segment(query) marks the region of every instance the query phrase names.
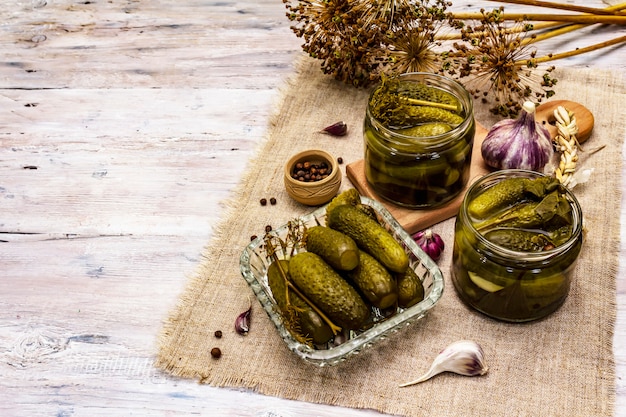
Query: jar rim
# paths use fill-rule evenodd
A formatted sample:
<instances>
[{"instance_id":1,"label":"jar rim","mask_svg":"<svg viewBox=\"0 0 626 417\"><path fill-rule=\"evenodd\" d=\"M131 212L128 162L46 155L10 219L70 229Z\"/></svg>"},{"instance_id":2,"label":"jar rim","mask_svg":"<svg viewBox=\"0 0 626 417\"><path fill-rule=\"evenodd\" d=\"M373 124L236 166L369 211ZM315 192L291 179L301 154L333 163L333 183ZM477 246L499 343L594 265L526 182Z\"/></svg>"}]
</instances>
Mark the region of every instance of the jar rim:
<instances>
[{"instance_id":1,"label":"jar rim","mask_svg":"<svg viewBox=\"0 0 626 417\"><path fill-rule=\"evenodd\" d=\"M474 122L473 107L473 103L470 94L462 84L451 78L434 73L424 72L408 72L390 78L405 79L410 82L420 83L432 87L441 89L452 94L459 99L465 113L464 121L450 130L450 131L435 135L423 137L417 137L403 134L388 128L372 115L370 108L371 99L383 83L378 83L370 92L366 108L366 115L374 127L383 133L386 139L390 142L400 145L412 144L437 147L445 144L457 137L465 133L470 124Z\"/></svg>"},{"instance_id":2,"label":"jar rim","mask_svg":"<svg viewBox=\"0 0 626 417\"><path fill-rule=\"evenodd\" d=\"M491 181L500 176L504 177L494 182L498 182L510 177L547 177L548 175L534 171L521 169L503 169L485 175L472 183L466 193L462 203L459 217L485 248L501 256L512 257L519 260L540 261L554 256L564 252L577 243L583 231L583 216L582 209L578 200L571 190L566 187L562 187L572 209L573 226L570 238L562 244L551 249L544 250L539 252L533 252L521 251L507 248L492 242L487 239L477 230L469 219L467 211L471 195L482 185L488 181Z\"/></svg>"}]
</instances>

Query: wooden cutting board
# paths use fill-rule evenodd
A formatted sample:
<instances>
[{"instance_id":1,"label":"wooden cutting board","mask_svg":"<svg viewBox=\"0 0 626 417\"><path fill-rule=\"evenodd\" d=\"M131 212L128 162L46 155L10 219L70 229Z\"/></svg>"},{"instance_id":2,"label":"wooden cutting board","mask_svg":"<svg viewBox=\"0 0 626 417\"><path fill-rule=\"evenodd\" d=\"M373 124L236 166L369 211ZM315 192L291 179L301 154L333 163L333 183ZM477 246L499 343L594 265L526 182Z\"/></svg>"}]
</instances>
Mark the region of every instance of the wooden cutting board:
<instances>
[{"instance_id":1,"label":"wooden cutting board","mask_svg":"<svg viewBox=\"0 0 626 417\"><path fill-rule=\"evenodd\" d=\"M364 160L359 160L347 165L346 170L347 177L361 194L381 202L404 228L407 232L411 234L453 217L457 214L466 192L472 183L492 170L483 161L481 153L481 145L489 130L477 122L472 155L468 185L455 199L443 206L432 209L410 209L398 206L379 197L369 186L365 177ZM590 136L594 122L593 114L579 103L563 100L556 100L540 105L536 111L536 120L546 126L554 138L556 134L553 112L558 106L562 106L571 111L576 115L579 131L578 138L579 142L583 142Z\"/></svg>"}]
</instances>

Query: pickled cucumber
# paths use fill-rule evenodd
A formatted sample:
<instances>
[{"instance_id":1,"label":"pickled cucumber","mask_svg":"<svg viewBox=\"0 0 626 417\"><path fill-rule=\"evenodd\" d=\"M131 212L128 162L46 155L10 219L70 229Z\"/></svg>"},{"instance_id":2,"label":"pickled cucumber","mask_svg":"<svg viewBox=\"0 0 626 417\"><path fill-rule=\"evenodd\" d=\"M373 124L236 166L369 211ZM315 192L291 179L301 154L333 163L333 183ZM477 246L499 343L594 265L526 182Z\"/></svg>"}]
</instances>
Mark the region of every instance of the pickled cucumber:
<instances>
[{"instance_id":1,"label":"pickled cucumber","mask_svg":"<svg viewBox=\"0 0 626 417\"><path fill-rule=\"evenodd\" d=\"M307 229L305 236L306 247L307 251L315 253L323 258L329 265L338 270L347 271L354 269L359 263L359 251L357 246L353 239L343 233L325 226L314 226Z\"/></svg>"},{"instance_id":2,"label":"pickled cucumber","mask_svg":"<svg viewBox=\"0 0 626 417\"><path fill-rule=\"evenodd\" d=\"M387 159L380 158L375 152L369 152L370 147L368 145L367 154L369 164L378 170L390 176L400 178L404 178L416 183L421 178L440 175L447 170L450 166L444 158L438 158L418 160L414 159L409 163L398 163L395 161L391 162Z\"/></svg>"},{"instance_id":3,"label":"pickled cucumber","mask_svg":"<svg viewBox=\"0 0 626 417\"><path fill-rule=\"evenodd\" d=\"M448 124L440 122L432 122L419 125L409 128L399 130L398 133L408 136L417 137L427 137L440 135L449 132L453 128Z\"/></svg>"},{"instance_id":4,"label":"pickled cucumber","mask_svg":"<svg viewBox=\"0 0 626 417\"><path fill-rule=\"evenodd\" d=\"M405 105L392 108L385 109L383 114L374 114L374 117L385 126L390 129L403 129L426 123L439 122L447 124L455 127L463 123L464 117L458 114L448 110L440 108L428 106Z\"/></svg>"},{"instance_id":5,"label":"pickled cucumber","mask_svg":"<svg viewBox=\"0 0 626 417\"><path fill-rule=\"evenodd\" d=\"M526 178L510 178L499 182L490 187L470 201L468 207L468 212L473 218L482 219L486 217L490 214L518 201L523 198L523 195L526 184L529 180Z\"/></svg>"},{"instance_id":6,"label":"pickled cucumber","mask_svg":"<svg viewBox=\"0 0 626 417\"><path fill-rule=\"evenodd\" d=\"M540 200L560 187L560 183L556 178L544 176L533 179L516 177L512 178L508 178L498 182L485 190L471 201L468 206L468 212L470 216L476 219L482 219L510 205L527 200Z\"/></svg>"},{"instance_id":7,"label":"pickled cucumber","mask_svg":"<svg viewBox=\"0 0 626 417\"><path fill-rule=\"evenodd\" d=\"M347 272L346 275L352 283L354 283L367 300L374 306L381 309L385 309L395 305L398 296L396 282L394 278L383 265L370 255L360 249L359 254L359 265L351 271Z\"/></svg>"},{"instance_id":8,"label":"pickled cucumber","mask_svg":"<svg viewBox=\"0 0 626 417\"><path fill-rule=\"evenodd\" d=\"M365 251L375 258L384 266L391 271L401 273L407 269L408 265L408 256L397 240L382 226L377 222L353 206L344 205L337 207L329 213L327 220L328 226L344 233L351 237L361 249Z\"/></svg>"},{"instance_id":9,"label":"pickled cucumber","mask_svg":"<svg viewBox=\"0 0 626 417\"><path fill-rule=\"evenodd\" d=\"M329 265L319 256L310 252L300 252L289 259L289 273L295 285L319 308L330 318L332 322L346 330L356 330L363 326L370 315L370 310L356 290Z\"/></svg>"},{"instance_id":10,"label":"pickled cucumber","mask_svg":"<svg viewBox=\"0 0 626 417\"><path fill-rule=\"evenodd\" d=\"M476 273L471 271L467 271L470 280L477 286L483 290L489 292L495 292L501 290L506 286L503 285L499 285L491 280L484 278Z\"/></svg>"},{"instance_id":11,"label":"pickled cucumber","mask_svg":"<svg viewBox=\"0 0 626 417\"><path fill-rule=\"evenodd\" d=\"M354 188L350 188L335 196L326 207L326 215L335 207L341 205L351 205L356 206L361 203L360 193Z\"/></svg>"},{"instance_id":12,"label":"pickled cucumber","mask_svg":"<svg viewBox=\"0 0 626 417\"><path fill-rule=\"evenodd\" d=\"M280 260L271 263L267 272L268 283L272 292L273 297L277 304L285 320L287 327L293 332L297 332L299 336L309 339L315 344L323 344L329 341L333 336L333 331L323 319L303 300L293 291L287 291L286 284L277 263L279 261L283 271L288 275L288 266L289 262L286 260Z\"/></svg>"},{"instance_id":13,"label":"pickled cucumber","mask_svg":"<svg viewBox=\"0 0 626 417\"><path fill-rule=\"evenodd\" d=\"M416 125L424 123L439 122L455 126L461 124L464 120L464 118L458 114L448 110L429 106L412 106L410 111L405 115L405 125Z\"/></svg>"},{"instance_id":14,"label":"pickled cucumber","mask_svg":"<svg viewBox=\"0 0 626 417\"><path fill-rule=\"evenodd\" d=\"M432 87L421 83L416 83L412 82L402 83L398 82L398 92L407 97L414 99L434 102L453 105L458 105L458 99L452 94L439 88Z\"/></svg>"},{"instance_id":15,"label":"pickled cucumber","mask_svg":"<svg viewBox=\"0 0 626 417\"><path fill-rule=\"evenodd\" d=\"M540 232L520 229L513 229L505 228L503 229L496 229L488 232L484 235L486 239L498 245L509 249L527 252L536 252L545 250L546 248L555 247L554 243L544 234Z\"/></svg>"},{"instance_id":16,"label":"pickled cucumber","mask_svg":"<svg viewBox=\"0 0 626 417\"><path fill-rule=\"evenodd\" d=\"M402 308L408 308L420 302L424 299L425 291L421 280L412 268L408 268L403 274L396 274L398 293L398 306Z\"/></svg>"},{"instance_id":17,"label":"pickled cucumber","mask_svg":"<svg viewBox=\"0 0 626 417\"><path fill-rule=\"evenodd\" d=\"M494 216L490 217L483 221L474 225L476 229L481 232L485 230L501 227L506 227L516 229L534 229L538 228L545 231L555 230L572 224L571 211L571 206L568 200L558 192L554 191L547 195L540 202L530 201L517 203L501 213Z\"/></svg>"},{"instance_id":18,"label":"pickled cucumber","mask_svg":"<svg viewBox=\"0 0 626 417\"><path fill-rule=\"evenodd\" d=\"M374 190L380 195L398 204L405 204L408 206L416 206L416 201L421 205L432 205L441 204L450 199L454 192L462 190L463 185L463 177L457 174L458 170L451 170L449 175L432 176L428 177L428 181L417 176L413 181L404 180L384 174L376 169L370 164L365 166L366 178Z\"/></svg>"}]
</instances>

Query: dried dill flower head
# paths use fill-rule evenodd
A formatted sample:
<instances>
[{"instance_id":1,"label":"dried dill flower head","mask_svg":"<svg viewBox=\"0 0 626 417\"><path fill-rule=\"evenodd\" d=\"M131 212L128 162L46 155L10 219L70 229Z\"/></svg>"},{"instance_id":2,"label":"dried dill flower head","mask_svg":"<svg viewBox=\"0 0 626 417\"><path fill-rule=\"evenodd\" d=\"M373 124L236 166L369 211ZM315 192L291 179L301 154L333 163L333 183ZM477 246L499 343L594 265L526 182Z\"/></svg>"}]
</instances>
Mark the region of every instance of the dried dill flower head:
<instances>
[{"instance_id":1,"label":"dried dill flower head","mask_svg":"<svg viewBox=\"0 0 626 417\"><path fill-rule=\"evenodd\" d=\"M364 24L368 26L379 24L383 22L391 26L397 16L411 9L415 2L414 0L356 0L352 2L355 12L359 14Z\"/></svg>"},{"instance_id":2,"label":"dried dill flower head","mask_svg":"<svg viewBox=\"0 0 626 417\"><path fill-rule=\"evenodd\" d=\"M379 80L382 73L401 73L409 71L436 71L438 55L432 49L439 44L435 40L436 30L445 19L446 0L335 0L299 1L283 0L288 11L287 16L294 23L291 28L297 36L303 38L304 42L302 49L312 57L322 61L321 66L324 73L333 75L337 79L356 86L366 86Z\"/></svg>"},{"instance_id":3,"label":"dried dill flower head","mask_svg":"<svg viewBox=\"0 0 626 417\"><path fill-rule=\"evenodd\" d=\"M448 3L444 0L436 0L431 4L426 2L403 6L396 9L395 18L391 23L390 27L382 41L380 49L372 54L373 62L377 63L373 71L374 78L379 79L382 74L400 74L410 72L439 72L442 64L441 53L436 50L442 44L437 39L437 34L447 20L446 10Z\"/></svg>"},{"instance_id":4,"label":"dried dill flower head","mask_svg":"<svg viewBox=\"0 0 626 417\"><path fill-rule=\"evenodd\" d=\"M481 11L484 17L476 26L454 23L461 29L462 41L454 44L454 48L450 53L446 69L449 74L459 79L476 99L492 104L491 112L507 117L516 116L519 112L524 101L531 100L538 102L555 94L551 88L558 82L550 74L554 70L553 66L541 70L534 60L536 51L530 46L533 38L527 34L532 29L532 25L522 22L515 22L509 26L501 18L503 7L489 12Z\"/></svg>"},{"instance_id":5,"label":"dried dill flower head","mask_svg":"<svg viewBox=\"0 0 626 417\"><path fill-rule=\"evenodd\" d=\"M290 27L296 35L304 40L302 47L311 57L321 60L322 71L342 81L358 86L366 85L370 82L369 75L371 69L368 64L367 54L380 43L381 29L385 31L387 27L380 27L375 30L372 26L364 25L359 11L354 9L351 1L339 0L297 1L283 0L288 11L287 16L294 24Z\"/></svg>"}]
</instances>

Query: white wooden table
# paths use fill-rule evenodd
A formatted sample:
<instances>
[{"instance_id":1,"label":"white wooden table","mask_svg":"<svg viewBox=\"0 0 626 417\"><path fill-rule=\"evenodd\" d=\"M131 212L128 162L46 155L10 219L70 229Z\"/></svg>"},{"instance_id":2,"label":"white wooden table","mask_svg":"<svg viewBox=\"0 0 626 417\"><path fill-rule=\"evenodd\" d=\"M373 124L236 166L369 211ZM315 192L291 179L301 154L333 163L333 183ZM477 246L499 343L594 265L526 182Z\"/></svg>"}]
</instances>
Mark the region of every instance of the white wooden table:
<instances>
[{"instance_id":1,"label":"white wooden table","mask_svg":"<svg viewBox=\"0 0 626 417\"><path fill-rule=\"evenodd\" d=\"M302 403L171 379L152 368L157 334L199 261L199 257L223 211L221 203L228 198L263 136L281 85L293 71L293 64L300 51L300 41L290 30L282 0L252 0L232 2L120 0L98 1L6 0L0 3L0 312L0 416L220 415L225 416L373 416L379 413ZM617 368L617 414L626 415L626 271L624 262L618 278L618 321L614 339ZM558 66L592 66L626 70L626 48L622 47L557 62ZM625 28L584 30L589 43L625 34ZM473 11L498 4L455 0L455 9L470 4ZM626 224L623 220L622 240L626 242ZM583 3L601 6L599 0ZM505 6L511 12L521 7Z\"/></svg>"}]
</instances>

